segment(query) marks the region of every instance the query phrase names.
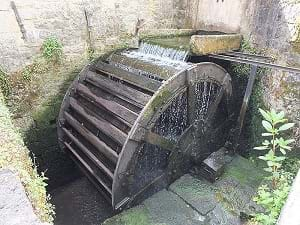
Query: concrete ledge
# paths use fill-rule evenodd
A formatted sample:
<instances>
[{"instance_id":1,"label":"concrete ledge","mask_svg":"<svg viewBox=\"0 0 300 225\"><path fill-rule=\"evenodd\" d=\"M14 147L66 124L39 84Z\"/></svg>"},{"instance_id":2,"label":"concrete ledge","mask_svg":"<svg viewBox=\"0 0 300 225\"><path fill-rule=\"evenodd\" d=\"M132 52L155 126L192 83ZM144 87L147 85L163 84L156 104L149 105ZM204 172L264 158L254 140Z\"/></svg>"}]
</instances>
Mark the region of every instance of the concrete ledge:
<instances>
[{"instance_id":1,"label":"concrete ledge","mask_svg":"<svg viewBox=\"0 0 300 225\"><path fill-rule=\"evenodd\" d=\"M242 35L236 34L226 34L224 35L193 35L191 38L190 44L191 48L191 52L197 55L205 55L213 53L223 53L228 51L237 50L240 48L241 43L242 39Z\"/></svg>"},{"instance_id":2,"label":"concrete ledge","mask_svg":"<svg viewBox=\"0 0 300 225\"><path fill-rule=\"evenodd\" d=\"M18 176L9 170L2 170L0 173L0 216L1 214L0 221L0 225L51 225L47 223L42 223L35 214L31 204L26 194L23 186Z\"/></svg>"}]
</instances>

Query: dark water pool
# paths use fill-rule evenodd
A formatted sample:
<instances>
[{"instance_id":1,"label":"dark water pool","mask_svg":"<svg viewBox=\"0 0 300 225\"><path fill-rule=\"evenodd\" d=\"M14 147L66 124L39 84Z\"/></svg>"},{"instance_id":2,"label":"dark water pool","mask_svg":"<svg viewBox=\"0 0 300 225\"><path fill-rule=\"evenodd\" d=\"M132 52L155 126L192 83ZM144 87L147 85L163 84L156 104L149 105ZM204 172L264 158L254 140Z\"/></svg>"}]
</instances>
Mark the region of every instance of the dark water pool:
<instances>
[{"instance_id":1,"label":"dark water pool","mask_svg":"<svg viewBox=\"0 0 300 225\"><path fill-rule=\"evenodd\" d=\"M99 225L106 219L113 215L113 211L110 204L102 197L90 182L84 177L83 177L63 186L56 189L51 192L52 202L56 208L56 218L54 222L55 225Z\"/></svg>"}]
</instances>

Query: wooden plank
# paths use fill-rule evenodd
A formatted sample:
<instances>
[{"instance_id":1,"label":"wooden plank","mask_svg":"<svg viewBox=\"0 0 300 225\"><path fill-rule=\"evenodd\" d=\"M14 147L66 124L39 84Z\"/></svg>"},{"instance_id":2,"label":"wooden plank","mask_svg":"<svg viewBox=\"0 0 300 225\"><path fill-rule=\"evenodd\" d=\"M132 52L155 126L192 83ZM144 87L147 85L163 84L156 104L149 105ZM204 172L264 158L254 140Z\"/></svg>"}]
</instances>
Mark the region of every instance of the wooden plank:
<instances>
[{"instance_id":1,"label":"wooden plank","mask_svg":"<svg viewBox=\"0 0 300 225\"><path fill-rule=\"evenodd\" d=\"M100 160L85 147L76 137L72 135L70 131L69 131L65 128L63 128L63 130L65 133L70 139L92 162L101 170L112 180L113 180L113 174Z\"/></svg>"},{"instance_id":2,"label":"wooden plank","mask_svg":"<svg viewBox=\"0 0 300 225\"><path fill-rule=\"evenodd\" d=\"M74 118L68 113L66 111L64 114L65 120L81 135L88 141L100 152L108 158L112 163L116 164L118 160L118 154L103 142L96 136L81 124Z\"/></svg>"},{"instance_id":3,"label":"wooden plank","mask_svg":"<svg viewBox=\"0 0 300 225\"><path fill-rule=\"evenodd\" d=\"M80 156L68 143L64 142L65 145L71 152L76 158L83 166L97 181L111 196L112 194L112 190L107 185L93 170Z\"/></svg>"},{"instance_id":4,"label":"wooden plank","mask_svg":"<svg viewBox=\"0 0 300 225\"><path fill-rule=\"evenodd\" d=\"M72 97L70 97L70 106L79 114L103 133L111 138L122 146L123 146L126 140L127 136L124 132L119 129L111 124L111 123L99 117L96 117L89 109L88 111L80 105L77 101L77 100Z\"/></svg>"},{"instance_id":5,"label":"wooden plank","mask_svg":"<svg viewBox=\"0 0 300 225\"><path fill-rule=\"evenodd\" d=\"M119 117L127 122L132 125L136 120L138 116L138 114L119 104L113 101L105 99L105 98L98 96L97 96L93 93L87 87L82 84L79 83L76 89L79 93L91 100L91 101L96 103L108 111L112 112L115 116Z\"/></svg>"},{"instance_id":6,"label":"wooden plank","mask_svg":"<svg viewBox=\"0 0 300 225\"><path fill-rule=\"evenodd\" d=\"M105 77L97 74L91 71L89 71L86 77L88 82L112 94L141 108L143 108L147 103L150 100L151 96L137 90L121 84Z\"/></svg>"},{"instance_id":7,"label":"wooden plank","mask_svg":"<svg viewBox=\"0 0 300 225\"><path fill-rule=\"evenodd\" d=\"M122 69L103 62L99 61L96 66L97 70L105 73L113 77L115 77L121 80L123 80L131 84L151 92L155 93L161 85L162 83L158 81L151 79L147 77L138 75L127 71Z\"/></svg>"},{"instance_id":8,"label":"wooden plank","mask_svg":"<svg viewBox=\"0 0 300 225\"><path fill-rule=\"evenodd\" d=\"M145 136L145 141L153 145L155 145L167 150L172 151L174 151L177 145L178 144L174 141L168 139L162 136L152 132L147 132Z\"/></svg>"}]
</instances>

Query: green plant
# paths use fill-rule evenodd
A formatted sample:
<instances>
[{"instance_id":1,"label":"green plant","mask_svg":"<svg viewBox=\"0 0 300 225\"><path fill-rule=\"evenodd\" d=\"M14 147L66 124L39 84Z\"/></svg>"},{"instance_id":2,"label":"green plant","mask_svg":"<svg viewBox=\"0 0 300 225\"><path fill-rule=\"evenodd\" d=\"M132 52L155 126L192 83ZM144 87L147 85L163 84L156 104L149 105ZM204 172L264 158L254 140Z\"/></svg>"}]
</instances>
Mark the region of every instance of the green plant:
<instances>
[{"instance_id":1,"label":"green plant","mask_svg":"<svg viewBox=\"0 0 300 225\"><path fill-rule=\"evenodd\" d=\"M258 195L253 199L266 210L262 213L258 213L255 217L254 220L259 223L266 225L275 224L289 192L292 179L292 173L282 170L282 165L285 159L286 151L289 151L293 148L289 145L295 140L291 139L284 139L282 136L283 133L293 127L295 123L287 123L284 112L277 113L275 110L267 111L260 109L259 110L264 119L261 124L266 131L261 135L266 138L259 147L253 148L257 150L268 151L258 159L264 160L268 166L264 169L271 174L264 180L268 183L261 186L258 191Z\"/></svg>"},{"instance_id":2,"label":"green plant","mask_svg":"<svg viewBox=\"0 0 300 225\"><path fill-rule=\"evenodd\" d=\"M63 47L59 40L55 37L49 37L43 42L42 49L42 54L45 59L49 61L57 63L61 61L62 56L63 52Z\"/></svg>"},{"instance_id":3,"label":"green plant","mask_svg":"<svg viewBox=\"0 0 300 225\"><path fill-rule=\"evenodd\" d=\"M0 67L0 91L2 91L2 95L3 94L5 98L7 98L11 91L11 87L8 77L7 73L5 73Z\"/></svg>"},{"instance_id":4,"label":"green plant","mask_svg":"<svg viewBox=\"0 0 300 225\"><path fill-rule=\"evenodd\" d=\"M286 155L286 151L293 149L289 146L295 139L289 139L285 140L281 135L281 133L293 127L295 123L287 123L287 119L284 118L285 115L283 111L278 113L276 113L273 109L270 111L266 111L259 109L260 112L264 118L264 120L262 120L262 124L266 132L261 135L265 137L271 137L263 141L262 146L256 147L253 149L260 150L264 150L269 151L264 155L258 157L266 162L268 167L264 169L272 174L272 184L275 189L277 185L277 181L279 177L279 170L282 165L282 162L287 158L283 155ZM281 152L281 156L278 156L278 152Z\"/></svg>"},{"instance_id":5,"label":"green plant","mask_svg":"<svg viewBox=\"0 0 300 225\"><path fill-rule=\"evenodd\" d=\"M287 173L283 173L281 174L280 174L276 189L272 189L271 187L267 185L263 185L259 187L258 192L258 194L254 199L255 202L260 205L265 209L264 213L259 213L255 216L254 221L257 223L265 225L271 225L276 224L278 218L280 214L282 207L283 207L289 193L291 186L292 177Z\"/></svg>"}]
</instances>

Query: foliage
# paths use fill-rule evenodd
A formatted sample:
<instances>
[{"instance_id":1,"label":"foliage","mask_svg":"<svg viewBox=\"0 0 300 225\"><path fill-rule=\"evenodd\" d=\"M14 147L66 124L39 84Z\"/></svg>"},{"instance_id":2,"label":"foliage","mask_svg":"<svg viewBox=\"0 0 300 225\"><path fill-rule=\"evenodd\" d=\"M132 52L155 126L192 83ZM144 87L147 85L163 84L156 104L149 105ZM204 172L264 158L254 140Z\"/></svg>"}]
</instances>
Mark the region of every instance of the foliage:
<instances>
[{"instance_id":1,"label":"foliage","mask_svg":"<svg viewBox=\"0 0 300 225\"><path fill-rule=\"evenodd\" d=\"M8 76L0 67L0 90L3 94L5 98L7 98L11 91L11 88L10 83L8 77Z\"/></svg>"},{"instance_id":2,"label":"foliage","mask_svg":"<svg viewBox=\"0 0 300 225\"><path fill-rule=\"evenodd\" d=\"M31 81L34 76L34 75L41 74L42 74L48 71L49 68L48 67L45 63L38 61L33 62L35 63L25 66L25 68L21 72L23 80L27 81Z\"/></svg>"},{"instance_id":3,"label":"foliage","mask_svg":"<svg viewBox=\"0 0 300 225\"><path fill-rule=\"evenodd\" d=\"M265 211L256 215L255 216L255 221L265 225L275 224L289 192L292 179L292 173L282 170L282 165L285 159L286 152L292 149L290 145L295 140L291 139L284 139L282 136L283 133L293 127L295 123L287 123L284 112L277 113L275 110L267 111L260 109L259 110L264 119L261 124L266 131L261 135L266 138L261 144L263 145L253 148L257 150L268 151L263 155L258 158L266 162L267 166L265 170L270 173L270 176L266 177L267 184L262 185L259 189L258 194L254 199L258 204L264 207Z\"/></svg>"},{"instance_id":4,"label":"foliage","mask_svg":"<svg viewBox=\"0 0 300 225\"><path fill-rule=\"evenodd\" d=\"M282 208L288 196L291 186L292 177L288 174L281 174L278 181L276 190L271 188L271 187L267 185L263 185L259 187L258 193L257 197L254 198L254 202L255 201L265 209L265 213L259 213L256 215L254 220L259 223L265 225L271 225L276 224L278 218L280 214Z\"/></svg>"},{"instance_id":5,"label":"foliage","mask_svg":"<svg viewBox=\"0 0 300 225\"><path fill-rule=\"evenodd\" d=\"M43 42L42 49L42 54L45 59L52 62L56 63L60 62L62 57L63 51L63 47L59 40L55 37L49 37Z\"/></svg>"}]
</instances>

